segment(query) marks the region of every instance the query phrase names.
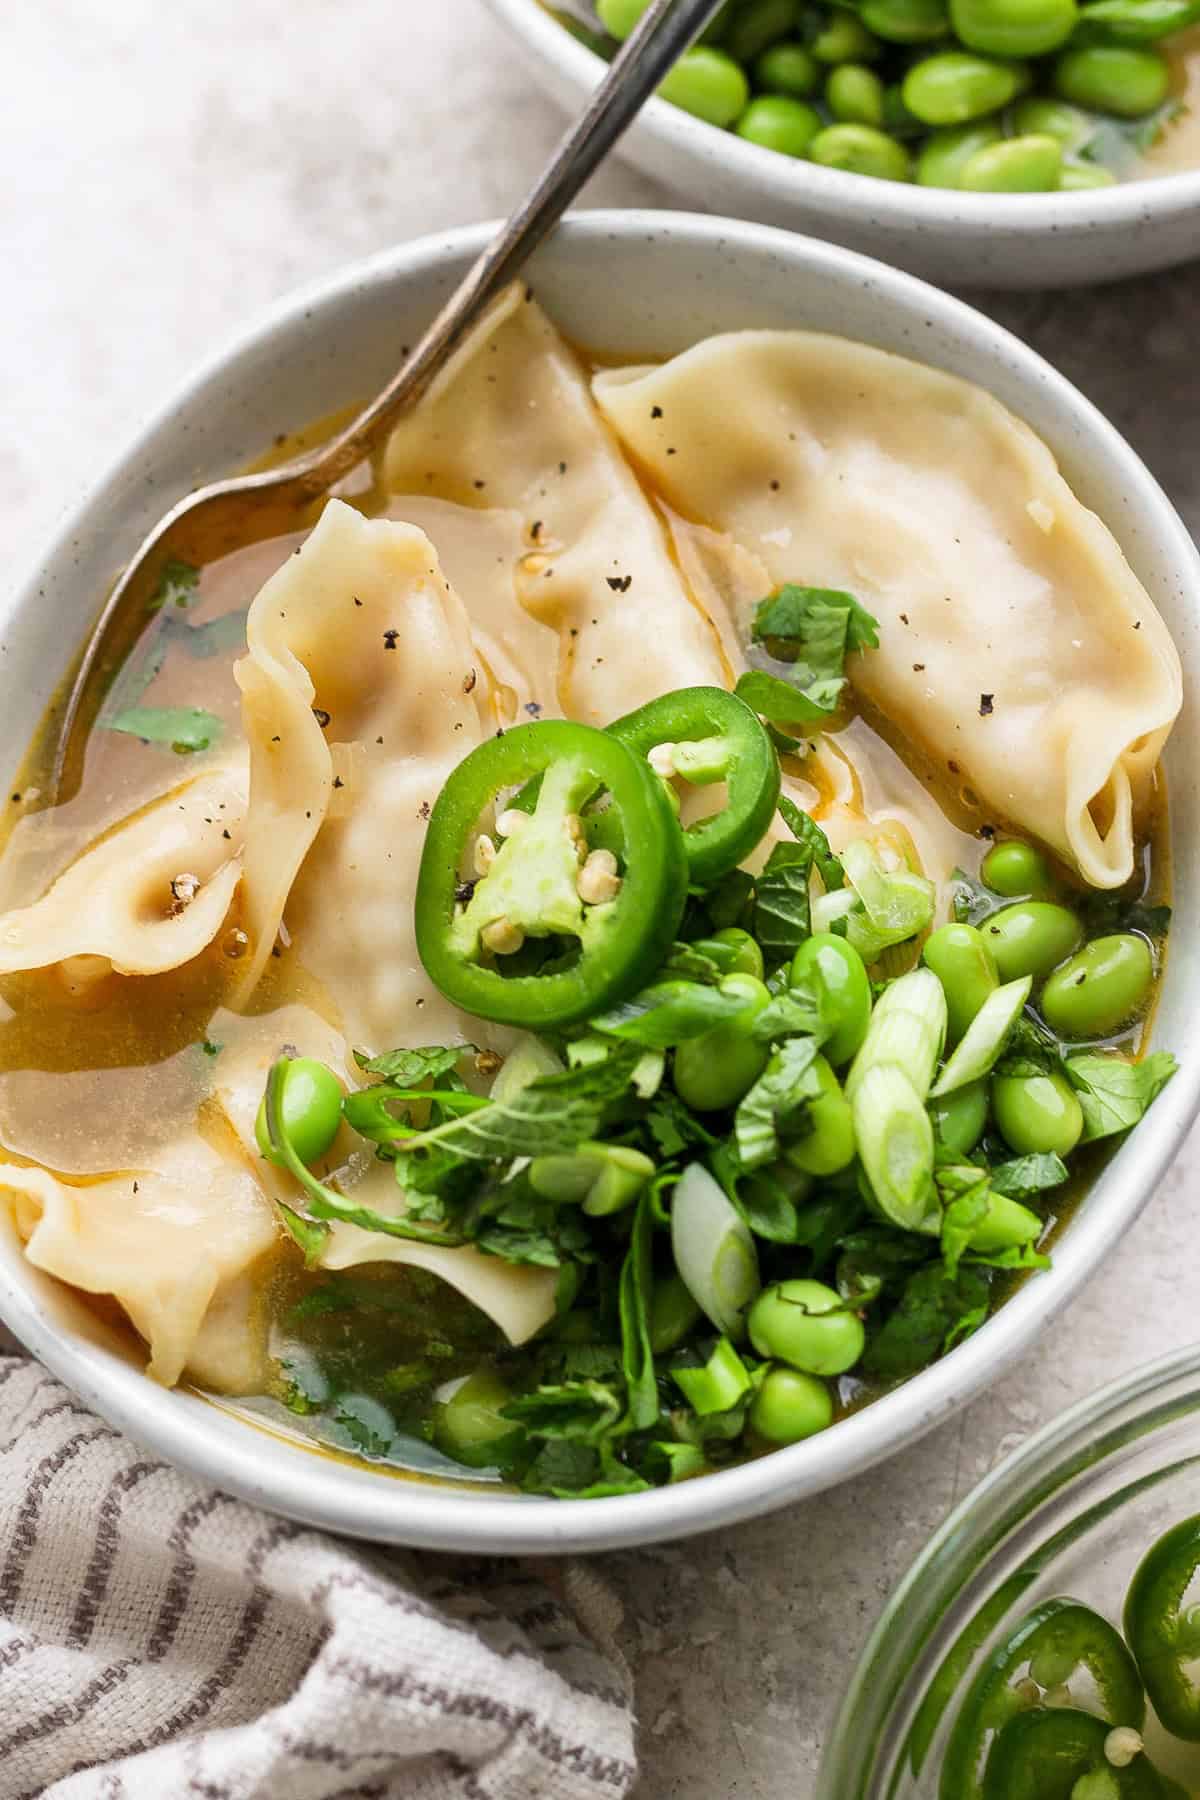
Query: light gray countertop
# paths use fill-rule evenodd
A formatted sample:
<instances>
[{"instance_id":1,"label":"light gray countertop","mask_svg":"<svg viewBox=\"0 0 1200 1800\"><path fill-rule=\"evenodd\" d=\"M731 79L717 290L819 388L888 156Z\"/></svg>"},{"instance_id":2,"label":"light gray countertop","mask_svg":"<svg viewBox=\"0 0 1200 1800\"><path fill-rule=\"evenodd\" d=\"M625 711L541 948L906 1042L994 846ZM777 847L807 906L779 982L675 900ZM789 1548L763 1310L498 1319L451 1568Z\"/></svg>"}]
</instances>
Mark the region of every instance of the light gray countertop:
<instances>
[{"instance_id":1,"label":"light gray countertop","mask_svg":"<svg viewBox=\"0 0 1200 1800\"><path fill-rule=\"evenodd\" d=\"M0 521L10 571L28 561L66 500L106 462L140 415L236 326L288 288L406 237L504 212L545 155L562 122L524 78L519 54L473 0L287 0L45 0L5 9L0 28L5 97L0 116L0 346ZM604 1558L625 1599L639 1647L644 1800L809 1800L824 1731L852 1663L889 1591L946 1512L1004 1452L1084 1393L1140 1361L1184 1344L1196 1334L1194 1180L1186 1151L1122 1249L1029 1358L955 1421L861 1481L767 1520L683 1545ZM1133 441L1195 529L1200 527L1196 265L1088 294L985 298L983 304L1075 380ZM672 204L659 188L614 165L587 190L590 204Z\"/></svg>"}]
</instances>

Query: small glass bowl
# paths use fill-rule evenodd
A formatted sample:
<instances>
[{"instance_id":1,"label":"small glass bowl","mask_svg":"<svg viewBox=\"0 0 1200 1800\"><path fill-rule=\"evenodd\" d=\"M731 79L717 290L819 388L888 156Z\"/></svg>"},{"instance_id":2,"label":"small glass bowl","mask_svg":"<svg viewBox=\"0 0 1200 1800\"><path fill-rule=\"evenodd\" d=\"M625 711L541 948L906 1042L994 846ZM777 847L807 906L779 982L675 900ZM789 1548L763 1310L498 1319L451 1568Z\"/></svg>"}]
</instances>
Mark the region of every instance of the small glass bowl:
<instances>
[{"instance_id":1,"label":"small glass bowl","mask_svg":"<svg viewBox=\"0 0 1200 1800\"><path fill-rule=\"evenodd\" d=\"M982 1661L1038 1602L1063 1594L1082 1600L1119 1627L1127 1586L1143 1554L1168 1527L1200 1511L1200 1347L1191 1347L1128 1374L1050 1423L986 1477L947 1519L892 1596L865 1647L833 1726L821 1765L814 1800L937 1800L940 1764L958 1707ZM1200 1746L1179 1746L1150 1721L1145 1735L1157 1767L1200 1796Z\"/></svg>"}]
</instances>

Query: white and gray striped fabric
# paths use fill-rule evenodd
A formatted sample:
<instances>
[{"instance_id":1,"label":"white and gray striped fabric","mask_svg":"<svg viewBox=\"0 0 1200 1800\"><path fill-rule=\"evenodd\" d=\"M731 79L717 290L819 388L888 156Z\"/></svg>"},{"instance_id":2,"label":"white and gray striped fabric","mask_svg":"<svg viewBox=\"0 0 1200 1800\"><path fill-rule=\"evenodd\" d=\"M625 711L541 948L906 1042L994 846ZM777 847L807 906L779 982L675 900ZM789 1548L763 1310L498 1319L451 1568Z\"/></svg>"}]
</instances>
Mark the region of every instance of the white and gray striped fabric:
<instances>
[{"instance_id":1,"label":"white and gray striped fabric","mask_svg":"<svg viewBox=\"0 0 1200 1800\"><path fill-rule=\"evenodd\" d=\"M0 1791L10 1800L440 1800L621 1800L635 1782L631 1679L613 1639L612 1601L590 1569L571 1564L548 1584L546 1567L385 1552L349 1543L273 1518L173 1470L106 1426L34 1361L0 1354Z\"/></svg>"}]
</instances>

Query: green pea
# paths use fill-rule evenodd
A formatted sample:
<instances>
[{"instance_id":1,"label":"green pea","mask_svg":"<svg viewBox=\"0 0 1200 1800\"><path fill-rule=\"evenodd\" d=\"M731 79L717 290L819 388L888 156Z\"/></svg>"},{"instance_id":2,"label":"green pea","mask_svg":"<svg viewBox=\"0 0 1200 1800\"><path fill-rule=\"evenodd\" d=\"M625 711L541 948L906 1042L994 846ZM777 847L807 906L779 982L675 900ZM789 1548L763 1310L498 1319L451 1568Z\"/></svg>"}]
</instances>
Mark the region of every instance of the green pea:
<instances>
[{"instance_id":1,"label":"green pea","mask_svg":"<svg viewBox=\"0 0 1200 1800\"><path fill-rule=\"evenodd\" d=\"M736 125L736 133L745 140L771 150L795 157L804 157L813 138L822 129L822 119L815 109L804 101L781 95L763 95L751 101Z\"/></svg>"},{"instance_id":2,"label":"green pea","mask_svg":"<svg viewBox=\"0 0 1200 1800\"><path fill-rule=\"evenodd\" d=\"M749 83L741 67L721 50L702 46L685 51L659 87L658 94L673 104L713 125L727 128L744 110L749 98Z\"/></svg>"},{"instance_id":3,"label":"green pea","mask_svg":"<svg viewBox=\"0 0 1200 1800\"><path fill-rule=\"evenodd\" d=\"M910 44L926 42L948 35L951 25L944 0L866 0L861 9L861 17L870 30L879 37L891 43Z\"/></svg>"},{"instance_id":4,"label":"green pea","mask_svg":"<svg viewBox=\"0 0 1200 1800\"><path fill-rule=\"evenodd\" d=\"M1052 84L1055 92L1063 99L1081 107L1132 119L1153 112L1166 98L1170 83L1170 67L1157 50L1113 45L1091 45L1065 51L1054 65Z\"/></svg>"},{"instance_id":5,"label":"green pea","mask_svg":"<svg viewBox=\"0 0 1200 1800\"><path fill-rule=\"evenodd\" d=\"M651 0L596 0L595 11L601 23L610 36L622 41L631 34Z\"/></svg>"},{"instance_id":6,"label":"green pea","mask_svg":"<svg viewBox=\"0 0 1200 1800\"><path fill-rule=\"evenodd\" d=\"M1056 138L1044 134L1012 138L977 151L964 166L959 186L965 191L988 192L1048 192L1058 189L1063 160L1061 145Z\"/></svg>"},{"instance_id":7,"label":"green pea","mask_svg":"<svg viewBox=\"0 0 1200 1800\"><path fill-rule=\"evenodd\" d=\"M824 1056L818 1056L812 1066L821 1084L821 1093L808 1103L808 1133L787 1146L786 1158L797 1169L814 1176L830 1176L849 1166L856 1150L851 1107Z\"/></svg>"},{"instance_id":8,"label":"green pea","mask_svg":"<svg viewBox=\"0 0 1200 1800\"><path fill-rule=\"evenodd\" d=\"M962 1037L972 1020L999 983L996 962L981 932L969 924L951 923L940 927L931 934L924 947L923 960L941 982L946 994L949 1039L955 1041Z\"/></svg>"},{"instance_id":9,"label":"green pea","mask_svg":"<svg viewBox=\"0 0 1200 1800\"><path fill-rule=\"evenodd\" d=\"M984 120L960 126L943 128L929 133L917 157L916 178L918 184L942 188L959 188L964 167L977 151L1002 140L1001 127L993 120Z\"/></svg>"},{"instance_id":10,"label":"green pea","mask_svg":"<svg viewBox=\"0 0 1200 1800\"><path fill-rule=\"evenodd\" d=\"M433 1436L436 1447L460 1463L477 1468L502 1466L523 1443L524 1434L520 1426L501 1416L501 1409L511 1401L511 1392L494 1371L484 1368L473 1373L446 1401L435 1404L433 1411Z\"/></svg>"},{"instance_id":11,"label":"green pea","mask_svg":"<svg viewBox=\"0 0 1200 1800\"><path fill-rule=\"evenodd\" d=\"M814 93L820 85L821 72L818 62L802 44L794 42L774 44L758 58L754 71L756 84L767 93L778 93L797 98L805 98Z\"/></svg>"},{"instance_id":12,"label":"green pea","mask_svg":"<svg viewBox=\"0 0 1200 1800\"><path fill-rule=\"evenodd\" d=\"M832 13L822 28L809 44L810 53L820 62L830 64L852 61L867 62L878 60L884 48L852 12L839 9Z\"/></svg>"},{"instance_id":13,"label":"green pea","mask_svg":"<svg viewBox=\"0 0 1200 1800\"><path fill-rule=\"evenodd\" d=\"M1033 95L1018 102L1012 113L1013 130L1019 135L1044 134L1056 137L1063 146L1065 154L1081 149L1095 135L1096 121L1078 108L1047 96Z\"/></svg>"},{"instance_id":14,"label":"green pea","mask_svg":"<svg viewBox=\"0 0 1200 1800\"><path fill-rule=\"evenodd\" d=\"M855 122L881 127L884 119L884 87L879 77L864 64L845 63L833 67L827 79L825 89L826 102L835 119L845 122Z\"/></svg>"},{"instance_id":15,"label":"green pea","mask_svg":"<svg viewBox=\"0 0 1200 1800\"><path fill-rule=\"evenodd\" d=\"M761 1292L748 1312L749 1337L756 1351L764 1357L778 1360L811 1375L836 1376L849 1370L861 1357L866 1339L861 1321L834 1290L819 1281L798 1278L772 1284Z\"/></svg>"},{"instance_id":16,"label":"green pea","mask_svg":"<svg viewBox=\"0 0 1200 1800\"><path fill-rule=\"evenodd\" d=\"M1027 72L1018 64L1002 62L965 51L942 51L917 63L907 74L901 87L906 106L926 124L938 126L961 124L999 110L1013 100L1027 82Z\"/></svg>"},{"instance_id":17,"label":"green pea","mask_svg":"<svg viewBox=\"0 0 1200 1800\"><path fill-rule=\"evenodd\" d=\"M835 1024L833 1034L823 1046L824 1053L833 1067L841 1067L854 1057L866 1036L872 1005L870 983L862 957L846 940L831 932L815 933L801 944L793 959L789 979L792 985L800 986L814 973L818 975L831 1002Z\"/></svg>"},{"instance_id":18,"label":"green pea","mask_svg":"<svg viewBox=\"0 0 1200 1800\"><path fill-rule=\"evenodd\" d=\"M344 1090L337 1076L324 1064L314 1059L296 1058L288 1062L282 1080L279 1098L280 1123L301 1162L308 1166L319 1160L330 1148L339 1128ZM258 1147L264 1158L278 1166L286 1166L282 1156L272 1149L267 1125L265 1096L256 1116L255 1134Z\"/></svg>"},{"instance_id":19,"label":"green pea","mask_svg":"<svg viewBox=\"0 0 1200 1800\"><path fill-rule=\"evenodd\" d=\"M1019 1155L1049 1153L1066 1156L1078 1143L1083 1127L1083 1115L1078 1099L1066 1076L1056 1072L1026 1076L993 1076L991 1083L991 1109L998 1129L1009 1146Z\"/></svg>"},{"instance_id":20,"label":"green pea","mask_svg":"<svg viewBox=\"0 0 1200 1800\"><path fill-rule=\"evenodd\" d=\"M907 181L911 174L908 155L903 146L876 128L861 124L841 123L827 127L815 137L809 148L810 159L823 166L886 180Z\"/></svg>"},{"instance_id":21,"label":"green pea","mask_svg":"<svg viewBox=\"0 0 1200 1800\"><path fill-rule=\"evenodd\" d=\"M1051 897L1056 891L1055 880L1042 853L1029 843L1014 839L995 843L984 858L980 872L983 883L994 892L1006 898L1027 897L1041 900Z\"/></svg>"},{"instance_id":22,"label":"green pea","mask_svg":"<svg viewBox=\"0 0 1200 1800\"><path fill-rule=\"evenodd\" d=\"M1036 980L1046 976L1080 946L1083 934L1079 919L1068 908L1051 902L1025 901L1005 908L986 919L979 928L993 955L1001 981L1006 982L1028 975Z\"/></svg>"},{"instance_id":23,"label":"green pea","mask_svg":"<svg viewBox=\"0 0 1200 1800\"><path fill-rule=\"evenodd\" d=\"M762 980L764 972L764 963L762 950L750 933L738 927L727 927L714 933L713 942L734 952L728 966L728 973L750 974Z\"/></svg>"},{"instance_id":24,"label":"green pea","mask_svg":"<svg viewBox=\"0 0 1200 1800\"><path fill-rule=\"evenodd\" d=\"M963 1156L975 1148L984 1133L988 1116L988 1081L984 1078L929 1102L929 1111L938 1141L953 1154Z\"/></svg>"},{"instance_id":25,"label":"green pea","mask_svg":"<svg viewBox=\"0 0 1200 1800\"><path fill-rule=\"evenodd\" d=\"M673 1271L670 1275L656 1280L653 1287L649 1324L651 1347L655 1355L664 1354L677 1347L700 1321L701 1311L678 1273Z\"/></svg>"},{"instance_id":26,"label":"green pea","mask_svg":"<svg viewBox=\"0 0 1200 1800\"><path fill-rule=\"evenodd\" d=\"M742 64L752 63L764 50L790 34L796 26L799 9L798 0L748 0L737 8L723 37L723 44L729 54Z\"/></svg>"},{"instance_id":27,"label":"green pea","mask_svg":"<svg viewBox=\"0 0 1200 1800\"><path fill-rule=\"evenodd\" d=\"M1078 16L1077 0L949 0L951 18L956 35L969 49L992 55L1010 57L1033 57L1058 49L1070 37Z\"/></svg>"},{"instance_id":28,"label":"green pea","mask_svg":"<svg viewBox=\"0 0 1200 1800\"><path fill-rule=\"evenodd\" d=\"M786 1368L771 1368L762 1379L748 1414L750 1427L767 1444L782 1446L801 1441L828 1428L833 1423L834 1405L828 1387L815 1377Z\"/></svg>"},{"instance_id":29,"label":"green pea","mask_svg":"<svg viewBox=\"0 0 1200 1800\"><path fill-rule=\"evenodd\" d=\"M1116 1031L1135 1017L1150 993L1154 972L1152 951L1145 938L1127 932L1094 939L1049 977L1041 995L1041 1009L1047 1024L1062 1036L1074 1039L1098 1037Z\"/></svg>"},{"instance_id":30,"label":"green pea","mask_svg":"<svg viewBox=\"0 0 1200 1800\"><path fill-rule=\"evenodd\" d=\"M767 1048L749 1036L747 1028L754 1017L768 1004L771 996L764 983L747 973L727 976L721 984L721 992L743 993L747 1003L746 1013L736 1021L716 1027L697 1038L679 1044L673 1055L673 1083L680 1098L696 1111L719 1110L736 1104L765 1070L769 1054Z\"/></svg>"},{"instance_id":31,"label":"green pea","mask_svg":"<svg viewBox=\"0 0 1200 1800\"><path fill-rule=\"evenodd\" d=\"M1059 184L1060 191L1086 191L1115 185L1116 178L1113 172L1099 164L1081 160L1064 162Z\"/></svg>"}]
</instances>

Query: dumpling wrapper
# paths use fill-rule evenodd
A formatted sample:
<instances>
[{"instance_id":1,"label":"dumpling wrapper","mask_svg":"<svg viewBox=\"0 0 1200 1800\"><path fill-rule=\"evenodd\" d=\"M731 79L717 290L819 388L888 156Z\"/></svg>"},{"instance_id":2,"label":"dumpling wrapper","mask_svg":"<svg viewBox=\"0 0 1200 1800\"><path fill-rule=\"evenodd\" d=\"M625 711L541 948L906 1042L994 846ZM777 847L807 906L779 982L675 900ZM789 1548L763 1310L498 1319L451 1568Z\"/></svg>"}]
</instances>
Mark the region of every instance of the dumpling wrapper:
<instances>
[{"instance_id":1,"label":"dumpling wrapper","mask_svg":"<svg viewBox=\"0 0 1200 1800\"><path fill-rule=\"evenodd\" d=\"M180 1137L155 1168L125 1171L87 1182L72 1182L37 1166L0 1165L0 1193L8 1197L31 1263L82 1291L116 1298L149 1348L148 1375L165 1385L174 1385L185 1372L224 1391L246 1392L262 1385L266 1337L252 1325L253 1295L246 1277L255 1262L279 1243L277 1222L255 1178L239 1161L227 1160L195 1133Z\"/></svg>"},{"instance_id":2,"label":"dumpling wrapper","mask_svg":"<svg viewBox=\"0 0 1200 1800\"><path fill-rule=\"evenodd\" d=\"M695 684L729 685L714 625L695 604L672 561L663 525L591 402L585 370L523 287L515 284L491 308L423 400L395 429L386 448L385 479L391 491L407 496L432 492L467 505L514 510L525 523L529 554L516 569L516 597L533 620L558 632L557 711L582 722L604 724L668 690Z\"/></svg>"},{"instance_id":3,"label":"dumpling wrapper","mask_svg":"<svg viewBox=\"0 0 1200 1800\"><path fill-rule=\"evenodd\" d=\"M1005 820L1047 842L1097 888L1117 887L1132 875L1135 814L1181 701L1180 663L1166 628L1105 525L1070 492L1045 444L989 394L969 383L900 357L822 333L752 331L711 338L661 367L603 372L592 381L596 401L626 447L673 508L730 534L763 560L775 581L848 589L880 620L880 648L850 659L851 681L888 719L948 766Z\"/></svg>"},{"instance_id":4,"label":"dumpling wrapper","mask_svg":"<svg viewBox=\"0 0 1200 1800\"><path fill-rule=\"evenodd\" d=\"M211 769L166 794L92 845L54 881L47 893L31 905L0 915L0 975L41 968L81 956L105 958L118 973L141 976L160 973L187 963L209 944L225 919L241 876L241 841L246 809L247 785L244 763ZM190 900L191 887L177 884L180 876L192 876L199 884Z\"/></svg>"}]
</instances>

